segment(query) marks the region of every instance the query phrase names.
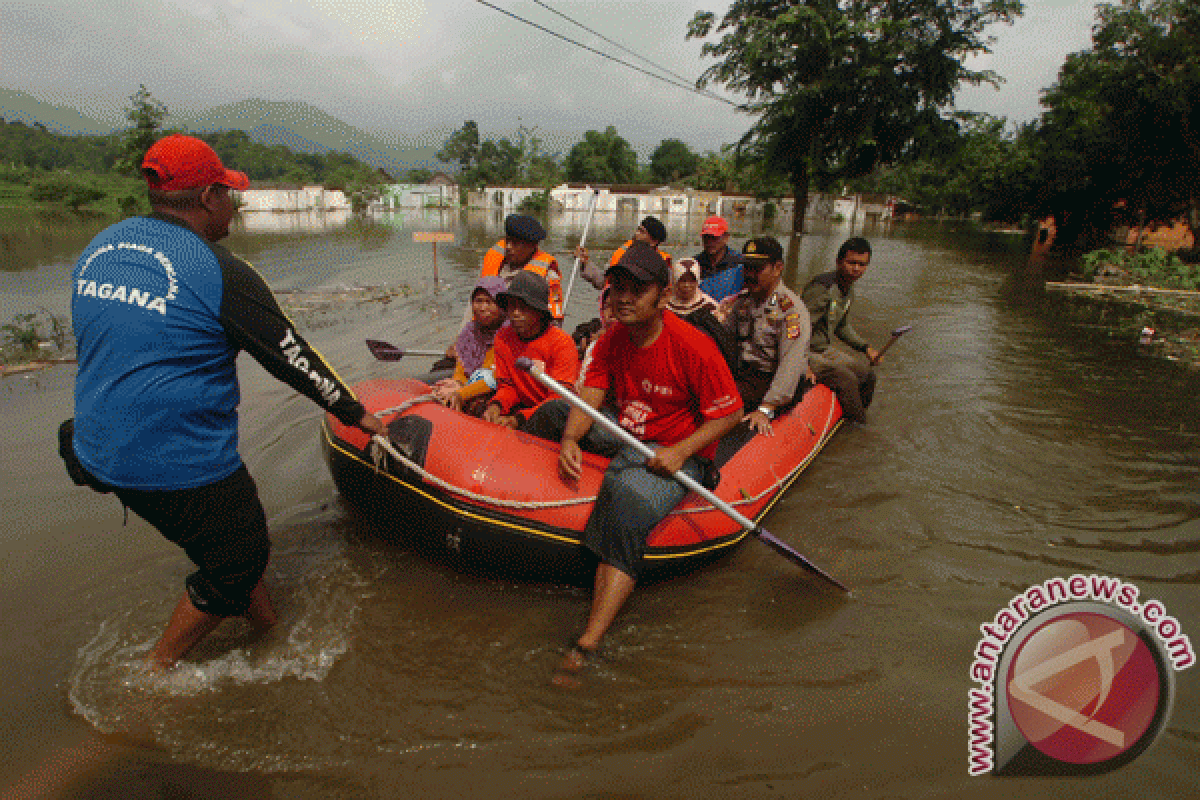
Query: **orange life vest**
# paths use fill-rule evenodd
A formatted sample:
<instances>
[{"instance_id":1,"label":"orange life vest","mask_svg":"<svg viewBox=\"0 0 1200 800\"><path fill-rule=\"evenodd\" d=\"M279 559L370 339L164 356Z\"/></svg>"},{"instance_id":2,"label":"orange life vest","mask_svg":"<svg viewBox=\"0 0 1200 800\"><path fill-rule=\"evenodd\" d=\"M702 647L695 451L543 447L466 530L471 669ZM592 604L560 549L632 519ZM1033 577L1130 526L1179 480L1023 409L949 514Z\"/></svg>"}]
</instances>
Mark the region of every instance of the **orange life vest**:
<instances>
[{"instance_id":1,"label":"orange life vest","mask_svg":"<svg viewBox=\"0 0 1200 800\"><path fill-rule=\"evenodd\" d=\"M630 239L615 250L609 262L609 267L615 266L619 260L633 243L634 239ZM672 265L672 259L670 255L660 248L656 248L659 254L665 261L669 270Z\"/></svg>"},{"instance_id":2,"label":"orange life vest","mask_svg":"<svg viewBox=\"0 0 1200 800\"><path fill-rule=\"evenodd\" d=\"M524 268L545 278L549 286L549 303L554 319L562 320L563 293L561 279L561 270L555 257L538 248ZM498 276L505 259L505 239L500 239L484 256L480 277Z\"/></svg>"}]
</instances>

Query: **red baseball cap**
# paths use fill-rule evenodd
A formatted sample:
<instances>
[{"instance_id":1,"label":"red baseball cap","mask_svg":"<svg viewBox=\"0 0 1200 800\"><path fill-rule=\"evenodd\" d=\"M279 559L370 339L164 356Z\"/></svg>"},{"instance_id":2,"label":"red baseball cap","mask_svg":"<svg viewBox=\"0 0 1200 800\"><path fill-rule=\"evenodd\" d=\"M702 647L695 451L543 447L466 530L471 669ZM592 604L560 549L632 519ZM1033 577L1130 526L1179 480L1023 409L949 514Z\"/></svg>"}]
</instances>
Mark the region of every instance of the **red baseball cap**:
<instances>
[{"instance_id":1,"label":"red baseball cap","mask_svg":"<svg viewBox=\"0 0 1200 800\"><path fill-rule=\"evenodd\" d=\"M701 231L701 235L722 236L728 231L728 224L726 220L719 216L711 216L705 220Z\"/></svg>"},{"instance_id":2,"label":"red baseball cap","mask_svg":"<svg viewBox=\"0 0 1200 800\"><path fill-rule=\"evenodd\" d=\"M216 183L240 190L249 188L249 180L245 173L226 169L217 154L208 144L197 138L180 134L172 134L161 139L149 148L142 163L148 186L153 189L169 191L199 188Z\"/></svg>"}]
</instances>

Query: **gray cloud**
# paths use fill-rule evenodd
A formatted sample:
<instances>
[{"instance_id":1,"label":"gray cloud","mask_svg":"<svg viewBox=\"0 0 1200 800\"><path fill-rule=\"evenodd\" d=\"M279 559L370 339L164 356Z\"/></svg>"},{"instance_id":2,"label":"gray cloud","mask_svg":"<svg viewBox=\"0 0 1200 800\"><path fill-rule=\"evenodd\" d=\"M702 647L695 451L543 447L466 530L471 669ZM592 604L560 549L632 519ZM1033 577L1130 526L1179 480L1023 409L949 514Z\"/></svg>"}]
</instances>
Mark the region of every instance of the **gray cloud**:
<instances>
[{"instance_id":1,"label":"gray cloud","mask_svg":"<svg viewBox=\"0 0 1200 800\"><path fill-rule=\"evenodd\" d=\"M476 119L485 134L512 135L520 124L536 128L551 150L566 149L586 130L613 125L645 155L663 138L678 137L702 152L738 139L751 122L730 107L677 89L565 44L470 0L95 0L43 0L36 2L0 0L0 85L30 92L50 102L78 107L93 116L118 121L128 96L142 83L173 110L196 110L249 97L310 103L366 130L401 133L411 145L435 145L466 119ZM1025 19L1012 28L996 27L995 54L983 62L1009 79L1000 91L977 89L961 91L958 105L1023 120L1038 114L1037 91L1052 82L1065 53L1087 45L1092 4L1061 0L1032 0ZM696 76L712 62L700 59L700 42L685 41L686 23L697 9L722 11L725 4L661 0L586 2L548 0L552 6L682 75ZM529 1L498 0L497 4L595 47L632 60Z\"/></svg>"}]
</instances>

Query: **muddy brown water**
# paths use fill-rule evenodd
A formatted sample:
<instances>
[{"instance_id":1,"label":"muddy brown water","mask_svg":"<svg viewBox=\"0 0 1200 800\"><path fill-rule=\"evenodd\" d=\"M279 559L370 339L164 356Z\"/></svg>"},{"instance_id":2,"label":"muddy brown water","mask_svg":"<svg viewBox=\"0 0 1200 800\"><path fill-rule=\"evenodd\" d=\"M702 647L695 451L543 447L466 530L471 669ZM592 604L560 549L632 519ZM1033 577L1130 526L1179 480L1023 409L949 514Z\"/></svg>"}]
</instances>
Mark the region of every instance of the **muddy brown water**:
<instances>
[{"instance_id":1,"label":"muddy brown water","mask_svg":"<svg viewBox=\"0 0 1200 800\"><path fill-rule=\"evenodd\" d=\"M734 797L1194 797L1200 794L1200 691L1195 668L1178 674L1176 702L1166 731L1151 750L1121 770L1090 779L972 778L967 775L967 690L979 626L1027 586L1079 572L1121 576L1160 601L1200 642L1197 376L1110 336L1046 295L1009 240L882 228L868 231L876 250L853 315L858 328L878 344L898 325L914 327L887 355L869 425L841 430L766 520L769 528L855 589L848 599L831 593L753 540L712 568L639 590L612 632L605 656L576 693L552 688L548 675L586 614L587 591L461 574L416 554L343 506L319 454L316 408L245 361L240 446L269 512L274 548L267 579L282 614L279 628L260 641L230 623L167 680L145 681L135 664L159 632L189 568L181 554L136 517L123 526L119 503L70 485L54 452L54 427L71 412L74 369L70 365L1 380L5 518L0 565L4 723L0 778L6 797ZM412 347L441 347L453 331L482 252L500 235L498 216L417 214L373 220L264 218L230 238L278 290L328 290L355 285L410 287L381 302L313 308L300 315L305 332L348 381L419 373L427 363L378 364L362 345L369 336ZM56 250L41 237L25 265L18 236L0 287L4 319L33 302L64 312L75 241ZM830 267L845 228L809 234L798 247L789 283ZM412 244L412 230L454 230L457 244L439 247L439 292L429 282L429 246ZM635 218L596 219L589 242L604 257L636 224ZM550 249L563 253L578 237L583 219L550 219ZM596 292L580 279L570 300L569 327L594 313ZM671 219L668 250L691 255L699 223Z\"/></svg>"}]
</instances>

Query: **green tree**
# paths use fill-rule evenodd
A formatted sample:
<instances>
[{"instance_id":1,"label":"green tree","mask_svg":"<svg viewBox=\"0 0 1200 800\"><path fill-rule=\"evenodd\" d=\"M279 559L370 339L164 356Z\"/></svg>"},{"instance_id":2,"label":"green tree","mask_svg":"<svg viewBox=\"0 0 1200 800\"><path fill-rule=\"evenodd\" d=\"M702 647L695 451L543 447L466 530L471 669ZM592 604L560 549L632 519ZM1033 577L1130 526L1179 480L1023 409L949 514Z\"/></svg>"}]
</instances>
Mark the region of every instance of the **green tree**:
<instances>
[{"instance_id":1,"label":"green tree","mask_svg":"<svg viewBox=\"0 0 1200 800\"><path fill-rule=\"evenodd\" d=\"M712 191L731 191L735 188L734 179L736 172L732 145L723 145L720 153L710 151L704 154L698 161L693 180L695 188Z\"/></svg>"},{"instance_id":2,"label":"green tree","mask_svg":"<svg viewBox=\"0 0 1200 800\"><path fill-rule=\"evenodd\" d=\"M538 152L531 157L528 174L526 178L528 185L551 188L564 182L566 178L564 169L557 155L542 153Z\"/></svg>"},{"instance_id":3,"label":"green tree","mask_svg":"<svg viewBox=\"0 0 1200 800\"><path fill-rule=\"evenodd\" d=\"M1193 234L1200 230L1200 39L1200 6L1187 0L1129 1L1098 7L1091 49L1068 55L1054 86L1044 92L1043 105L1047 108L1036 137L1042 175L1035 210L1055 216L1058 229L1056 245L1065 251L1083 251L1102 245L1115 221L1139 223L1170 220L1186 212Z\"/></svg>"},{"instance_id":4,"label":"green tree","mask_svg":"<svg viewBox=\"0 0 1200 800\"><path fill-rule=\"evenodd\" d=\"M633 181L637 173L637 162L636 155L629 143L618 134L615 126L608 126L604 132L587 131L582 140L574 145L567 155L565 166L568 179L572 181L595 183L627 183Z\"/></svg>"},{"instance_id":5,"label":"green tree","mask_svg":"<svg viewBox=\"0 0 1200 800\"><path fill-rule=\"evenodd\" d=\"M404 182L416 184L425 184L433 177L433 171L425 168L410 168L403 175Z\"/></svg>"},{"instance_id":6,"label":"green tree","mask_svg":"<svg viewBox=\"0 0 1200 800\"><path fill-rule=\"evenodd\" d=\"M1019 0L914 0L902 3L879 0L735 0L719 23L711 12L697 12L689 25L687 38L704 38L714 31L725 34L716 42L705 42L701 53L719 59L696 83L701 88L716 82L748 98L739 108L757 119L739 145L769 169L788 178L798 210L806 207L810 182L824 189L868 172L881 163L891 163L908 155L925 130L941 124L940 110L950 106L958 85L998 81L992 72L967 70L963 62L969 55L989 52L983 31L989 23L1012 20L1023 10ZM803 214L795 215L795 232L803 233Z\"/></svg>"},{"instance_id":7,"label":"green tree","mask_svg":"<svg viewBox=\"0 0 1200 800\"><path fill-rule=\"evenodd\" d=\"M477 165L469 174L471 179L469 183L480 186L484 185L509 184L519 182L521 175L521 165L523 157L521 148L505 137L495 140L484 140L479 149Z\"/></svg>"},{"instance_id":8,"label":"green tree","mask_svg":"<svg viewBox=\"0 0 1200 800\"><path fill-rule=\"evenodd\" d=\"M138 91L130 97L130 105L126 111L126 117L132 125L123 133L121 144L121 154L117 164L118 171L135 175L139 174L142 160L146 152L158 137L158 133L169 112L166 106L154 98L144 84L140 84Z\"/></svg>"},{"instance_id":9,"label":"green tree","mask_svg":"<svg viewBox=\"0 0 1200 800\"><path fill-rule=\"evenodd\" d=\"M445 162L457 162L460 175L467 173L476 165L481 145L477 122L468 120L463 124L462 128L451 135L442 148L436 155L439 160Z\"/></svg>"},{"instance_id":10,"label":"green tree","mask_svg":"<svg viewBox=\"0 0 1200 800\"><path fill-rule=\"evenodd\" d=\"M664 139L651 155L650 164L650 173L654 181L665 184L680 181L695 174L701 158L679 139Z\"/></svg>"}]
</instances>

